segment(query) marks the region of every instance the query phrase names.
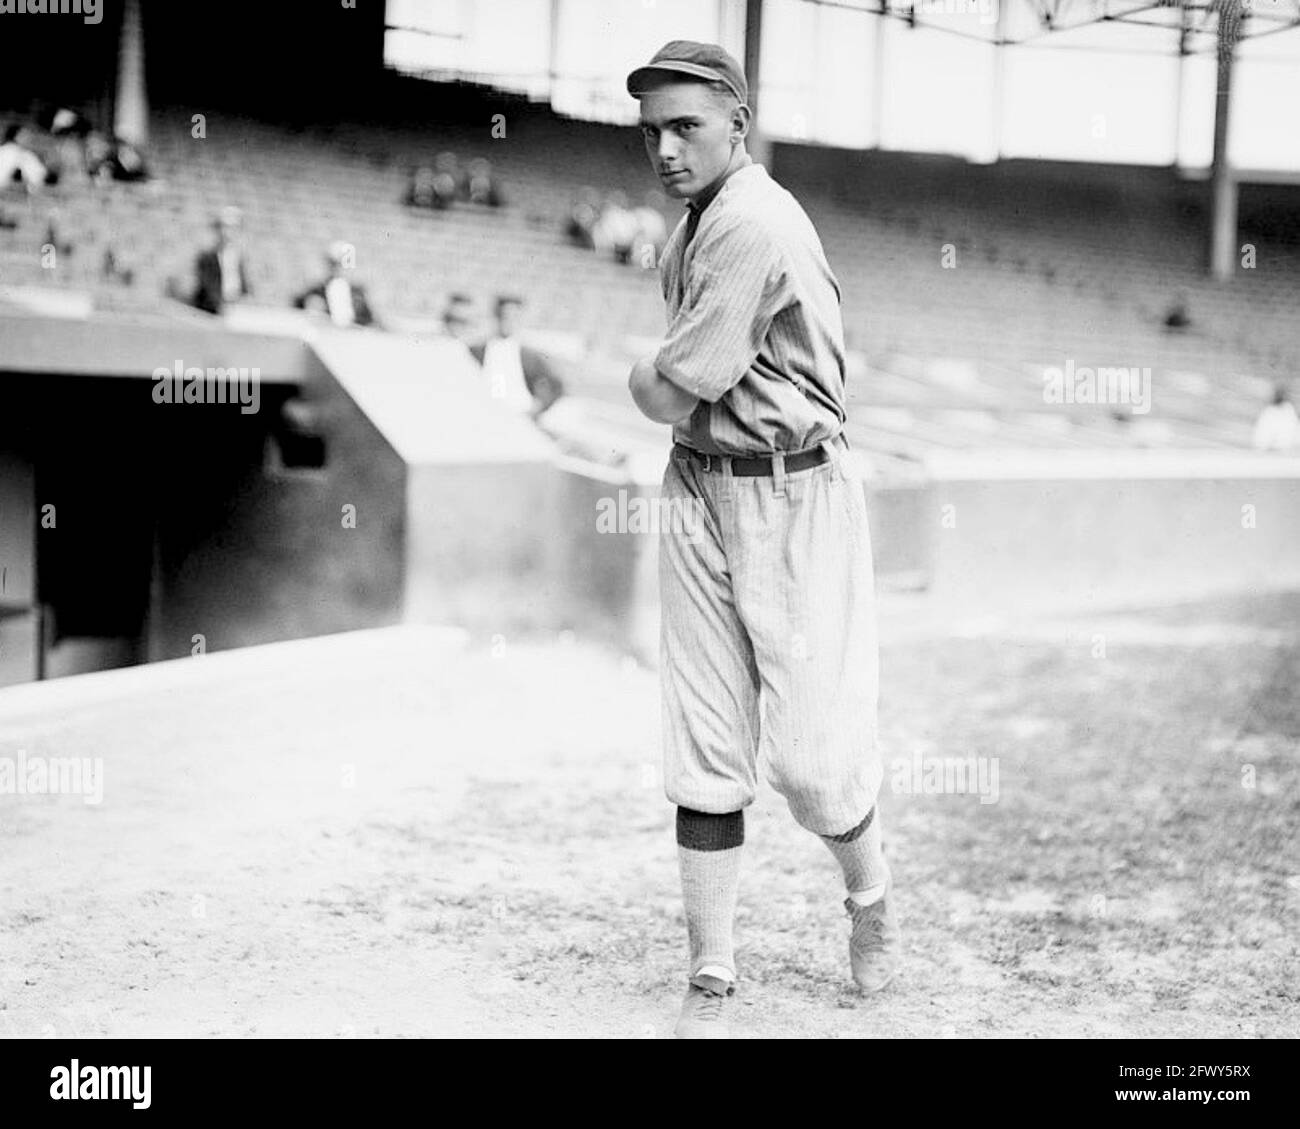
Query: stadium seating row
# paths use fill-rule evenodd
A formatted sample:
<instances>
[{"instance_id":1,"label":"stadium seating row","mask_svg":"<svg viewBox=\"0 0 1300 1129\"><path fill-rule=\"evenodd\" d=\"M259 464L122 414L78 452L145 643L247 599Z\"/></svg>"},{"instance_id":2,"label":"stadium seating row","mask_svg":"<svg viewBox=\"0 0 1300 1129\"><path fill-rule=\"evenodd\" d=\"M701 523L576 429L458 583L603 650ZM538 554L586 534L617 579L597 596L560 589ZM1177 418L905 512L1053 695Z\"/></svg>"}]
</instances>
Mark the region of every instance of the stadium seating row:
<instances>
[{"instance_id":1,"label":"stadium seating row","mask_svg":"<svg viewBox=\"0 0 1300 1129\"><path fill-rule=\"evenodd\" d=\"M856 426L903 454L937 445L1242 445L1273 381L1291 377L1300 353L1291 313L1300 301L1300 251L1277 243L1257 248L1257 266L1225 287L1206 280L1200 268L1202 220L1177 205L1167 183L1137 170L1110 187L1099 176L1080 186L1050 170L990 171L939 160L777 146L774 171L811 212L842 286L847 342L858 357L852 388ZM17 225L0 229L0 283L91 290L120 302L126 288L145 306L190 286L193 258L216 208L233 203L242 209L256 301L281 306L319 271L321 253L332 239L350 242L373 305L387 317L432 318L452 291L469 291L484 300L504 289L526 296L533 324L572 334L592 357L615 353L627 340L652 339L663 329L656 273L618 265L566 244L561 229L571 201L586 184L639 199L651 184L635 131L560 119L540 108L521 114L504 140L493 140L487 128L351 123L314 129L208 114L204 139L192 137L190 109L178 107L154 113L150 154L155 180L145 185L61 186L33 200L0 192L0 210ZM1040 394L1043 368L1069 360L1152 369L1158 410L1145 419L1053 410ZM409 170L443 150L491 159L507 190L506 209L413 213L400 203ZM1177 300L1191 312L1191 325L1175 332L1162 325L1166 309ZM131 280L105 281L104 260L108 251ZM615 402L623 393L621 377L595 392ZM47 247L51 222L61 251L51 263Z\"/></svg>"}]
</instances>

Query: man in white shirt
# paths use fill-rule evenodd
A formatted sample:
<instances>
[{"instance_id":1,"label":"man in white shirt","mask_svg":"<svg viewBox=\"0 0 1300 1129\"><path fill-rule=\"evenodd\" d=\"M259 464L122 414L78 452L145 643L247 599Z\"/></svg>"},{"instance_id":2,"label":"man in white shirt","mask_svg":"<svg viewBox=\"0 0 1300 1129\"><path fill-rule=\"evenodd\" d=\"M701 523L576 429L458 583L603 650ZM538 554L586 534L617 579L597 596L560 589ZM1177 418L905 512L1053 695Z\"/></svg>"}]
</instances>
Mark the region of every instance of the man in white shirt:
<instances>
[{"instance_id":1,"label":"man in white shirt","mask_svg":"<svg viewBox=\"0 0 1300 1129\"><path fill-rule=\"evenodd\" d=\"M668 233L662 210L664 203L662 194L655 191L646 194L642 204L632 212L637 223L637 233L633 246L631 262L642 269L657 271L660 257L667 241Z\"/></svg>"},{"instance_id":2,"label":"man in white shirt","mask_svg":"<svg viewBox=\"0 0 1300 1129\"><path fill-rule=\"evenodd\" d=\"M350 280L345 273L353 262L353 248L347 243L335 241L330 247L326 257L327 273L325 279L296 297L293 304L299 308L307 308L311 305L321 304L333 323L338 327L369 326L374 324L374 319L364 288Z\"/></svg>"},{"instance_id":3,"label":"man in white shirt","mask_svg":"<svg viewBox=\"0 0 1300 1129\"><path fill-rule=\"evenodd\" d=\"M0 148L0 188L7 186L17 173L29 194L39 190L47 181L47 169L38 155L25 145L22 127L13 124L5 130Z\"/></svg>"},{"instance_id":4,"label":"man in white shirt","mask_svg":"<svg viewBox=\"0 0 1300 1129\"><path fill-rule=\"evenodd\" d=\"M615 260L621 263L629 263L639 229L637 218L628 208L626 195L621 191L611 193L607 198L594 232L597 251L611 253Z\"/></svg>"},{"instance_id":5,"label":"man in white shirt","mask_svg":"<svg viewBox=\"0 0 1300 1129\"><path fill-rule=\"evenodd\" d=\"M562 384L543 354L523 344L518 337L523 301L519 297L502 295L495 303L496 334L470 350L482 365L493 397L515 411L536 418L549 409L562 394Z\"/></svg>"},{"instance_id":6,"label":"man in white shirt","mask_svg":"<svg viewBox=\"0 0 1300 1129\"><path fill-rule=\"evenodd\" d=\"M218 252L221 274L222 298L227 303L236 301L243 296L244 291L241 276L242 257L239 248L233 243L226 243L218 248Z\"/></svg>"},{"instance_id":7,"label":"man in white shirt","mask_svg":"<svg viewBox=\"0 0 1300 1129\"><path fill-rule=\"evenodd\" d=\"M1295 449L1300 441L1300 423L1295 406L1291 403L1285 386L1279 383L1275 388L1273 402L1262 410L1255 425L1253 436L1253 447L1263 451L1290 451Z\"/></svg>"}]
</instances>

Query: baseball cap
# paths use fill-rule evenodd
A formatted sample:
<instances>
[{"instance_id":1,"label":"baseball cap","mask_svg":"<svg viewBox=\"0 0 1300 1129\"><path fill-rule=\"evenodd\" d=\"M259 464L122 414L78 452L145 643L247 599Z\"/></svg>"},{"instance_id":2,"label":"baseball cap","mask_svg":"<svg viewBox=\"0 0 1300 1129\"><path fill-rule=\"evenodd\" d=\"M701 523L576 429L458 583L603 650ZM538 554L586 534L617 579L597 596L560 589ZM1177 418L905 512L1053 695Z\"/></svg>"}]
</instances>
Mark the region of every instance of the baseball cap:
<instances>
[{"instance_id":1,"label":"baseball cap","mask_svg":"<svg viewBox=\"0 0 1300 1129\"><path fill-rule=\"evenodd\" d=\"M685 74L708 81L720 81L730 88L742 104L748 102L748 89L743 70L738 62L720 45L681 40L675 40L666 44L656 52L648 64L633 71L627 76L627 90L631 96L639 98L647 89L649 82L656 74L669 73Z\"/></svg>"}]
</instances>

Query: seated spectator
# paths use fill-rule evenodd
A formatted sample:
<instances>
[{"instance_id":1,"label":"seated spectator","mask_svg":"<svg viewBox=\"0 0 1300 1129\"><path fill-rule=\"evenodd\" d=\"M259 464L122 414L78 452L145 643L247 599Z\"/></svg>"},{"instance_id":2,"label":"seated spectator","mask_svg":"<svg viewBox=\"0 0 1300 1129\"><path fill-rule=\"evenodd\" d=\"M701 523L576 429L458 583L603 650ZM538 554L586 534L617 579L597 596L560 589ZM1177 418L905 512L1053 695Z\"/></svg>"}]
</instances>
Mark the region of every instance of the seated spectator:
<instances>
[{"instance_id":1,"label":"seated spectator","mask_svg":"<svg viewBox=\"0 0 1300 1129\"><path fill-rule=\"evenodd\" d=\"M599 220L599 196L594 188L584 187L571 206L565 230L565 234L572 243L585 249L594 250L596 246L595 229Z\"/></svg>"},{"instance_id":2,"label":"seated spectator","mask_svg":"<svg viewBox=\"0 0 1300 1129\"><path fill-rule=\"evenodd\" d=\"M658 191L650 191L644 198L642 204L632 212L637 225L633 243L631 261L644 269L657 269L661 252L667 241L667 226L662 213L664 198Z\"/></svg>"},{"instance_id":3,"label":"seated spectator","mask_svg":"<svg viewBox=\"0 0 1300 1129\"><path fill-rule=\"evenodd\" d=\"M86 168L85 157L86 137L91 124L74 109L45 107L32 114L31 125L23 127L17 142L36 155L45 168L45 183L53 186L75 177L85 176Z\"/></svg>"},{"instance_id":4,"label":"seated spectator","mask_svg":"<svg viewBox=\"0 0 1300 1129\"><path fill-rule=\"evenodd\" d=\"M547 411L563 394L563 385L544 354L522 343L518 337L524 300L514 296L498 296L495 305L495 333L470 349L488 378L492 396L516 411L535 419Z\"/></svg>"},{"instance_id":5,"label":"seated spectator","mask_svg":"<svg viewBox=\"0 0 1300 1129\"><path fill-rule=\"evenodd\" d=\"M466 199L468 195L465 174L460 165L457 157L453 152L446 151L435 157L435 189L437 197L440 202L436 207L447 208L458 199Z\"/></svg>"},{"instance_id":6,"label":"seated spectator","mask_svg":"<svg viewBox=\"0 0 1300 1129\"><path fill-rule=\"evenodd\" d=\"M436 174L431 166L420 166L412 172L404 202L407 206L431 209L438 207Z\"/></svg>"},{"instance_id":7,"label":"seated spectator","mask_svg":"<svg viewBox=\"0 0 1300 1129\"><path fill-rule=\"evenodd\" d=\"M91 131L91 121L77 111L66 107L57 107L48 116L48 120L42 119L40 124L55 136L86 137Z\"/></svg>"},{"instance_id":8,"label":"seated spectator","mask_svg":"<svg viewBox=\"0 0 1300 1129\"><path fill-rule=\"evenodd\" d=\"M433 168L421 167L414 172L405 201L410 205L440 210L448 209L456 200L467 196L464 177L455 154L450 152L442 152L436 158Z\"/></svg>"},{"instance_id":9,"label":"seated spectator","mask_svg":"<svg viewBox=\"0 0 1300 1129\"><path fill-rule=\"evenodd\" d=\"M241 244L242 214L238 208L226 207L213 221L215 237L212 246L199 254L196 261L197 284L191 302L197 308L213 314L220 314L228 303L237 301L251 294L246 259Z\"/></svg>"},{"instance_id":10,"label":"seated spectator","mask_svg":"<svg viewBox=\"0 0 1300 1129\"><path fill-rule=\"evenodd\" d=\"M477 318L472 297L462 292L457 292L449 295L442 317L443 331L445 335L460 341L468 347L474 338Z\"/></svg>"},{"instance_id":11,"label":"seated spectator","mask_svg":"<svg viewBox=\"0 0 1300 1129\"><path fill-rule=\"evenodd\" d=\"M482 157L469 162L466 182L467 196L470 203L491 207L503 206L504 198L500 185L493 172L490 162Z\"/></svg>"},{"instance_id":12,"label":"seated spectator","mask_svg":"<svg viewBox=\"0 0 1300 1129\"><path fill-rule=\"evenodd\" d=\"M636 217L627 207L626 195L621 192L613 192L607 197L594 232L596 251L610 253L616 261L626 264L630 259L638 228Z\"/></svg>"},{"instance_id":13,"label":"seated spectator","mask_svg":"<svg viewBox=\"0 0 1300 1129\"><path fill-rule=\"evenodd\" d=\"M0 188L7 186L16 179L20 180L30 195L51 181L45 164L29 145L29 132L22 125L12 124L6 128L0 147Z\"/></svg>"},{"instance_id":14,"label":"seated spectator","mask_svg":"<svg viewBox=\"0 0 1300 1129\"><path fill-rule=\"evenodd\" d=\"M48 132L56 156L53 163L63 178L75 175L87 176L86 148L88 139L93 131L91 122L77 111L65 107L52 109L37 120Z\"/></svg>"},{"instance_id":15,"label":"seated spectator","mask_svg":"<svg viewBox=\"0 0 1300 1129\"><path fill-rule=\"evenodd\" d=\"M118 138L109 139L93 131L86 141L85 160L86 170L91 179L103 182L110 180L125 182L138 182L148 178L148 172L142 155L136 147Z\"/></svg>"},{"instance_id":16,"label":"seated spectator","mask_svg":"<svg viewBox=\"0 0 1300 1129\"><path fill-rule=\"evenodd\" d=\"M301 308L307 312L314 315L318 314L325 317L329 316L328 306L323 295L317 292L311 291L302 296L301 303Z\"/></svg>"},{"instance_id":17,"label":"seated spectator","mask_svg":"<svg viewBox=\"0 0 1300 1129\"><path fill-rule=\"evenodd\" d=\"M129 287L134 284L135 273L133 268L125 264L120 253L114 245L110 243L105 248L101 263L101 278L106 282Z\"/></svg>"},{"instance_id":18,"label":"seated spectator","mask_svg":"<svg viewBox=\"0 0 1300 1129\"><path fill-rule=\"evenodd\" d=\"M1184 330L1190 327L1191 321L1186 294L1179 294L1166 313L1163 323L1167 330L1176 331Z\"/></svg>"},{"instance_id":19,"label":"seated spectator","mask_svg":"<svg viewBox=\"0 0 1300 1129\"><path fill-rule=\"evenodd\" d=\"M112 147L108 138L97 130L93 130L84 138L82 159L86 177L92 181L96 180L100 170L110 161L112 154Z\"/></svg>"},{"instance_id":20,"label":"seated spectator","mask_svg":"<svg viewBox=\"0 0 1300 1129\"><path fill-rule=\"evenodd\" d=\"M20 125L15 140L17 144L35 156L45 168L44 186L53 186L60 183L65 172L70 173L80 171L80 147L76 143L66 146L67 139L55 136L35 121Z\"/></svg>"},{"instance_id":21,"label":"seated spectator","mask_svg":"<svg viewBox=\"0 0 1300 1129\"><path fill-rule=\"evenodd\" d=\"M293 300L298 309L323 309L333 323L341 327L374 325L374 319L364 288L348 279L343 271L348 249L346 244L337 241L330 246L326 256L326 276L322 281L304 291Z\"/></svg>"},{"instance_id":22,"label":"seated spectator","mask_svg":"<svg viewBox=\"0 0 1300 1129\"><path fill-rule=\"evenodd\" d=\"M1254 428L1253 445L1258 451L1292 451L1300 442L1300 419L1284 385L1279 382L1275 387L1273 401L1261 411Z\"/></svg>"},{"instance_id":23,"label":"seated spectator","mask_svg":"<svg viewBox=\"0 0 1300 1129\"><path fill-rule=\"evenodd\" d=\"M129 142L118 138L115 142L115 149L112 160L111 173L114 180L125 182L137 182L147 179L149 175L146 163L138 148Z\"/></svg>"}]
</instances>

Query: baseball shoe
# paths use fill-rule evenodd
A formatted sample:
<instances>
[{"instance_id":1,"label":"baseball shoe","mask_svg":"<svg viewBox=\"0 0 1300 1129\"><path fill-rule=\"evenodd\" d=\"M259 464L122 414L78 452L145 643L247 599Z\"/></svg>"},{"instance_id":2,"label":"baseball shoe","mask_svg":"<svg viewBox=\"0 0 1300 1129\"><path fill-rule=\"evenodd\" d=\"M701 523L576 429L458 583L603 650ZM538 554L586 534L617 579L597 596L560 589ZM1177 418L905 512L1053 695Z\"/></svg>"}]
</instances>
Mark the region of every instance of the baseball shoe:
<instances>
[{"instance_id":1,"label":"baseball shoe","mask_svg":"<svg viewBox=\"0 0 1300 1129\"><path fill-rule=\"evenodd\" d=\"M844 902L852 923L850 942L850 956L852 976L859 987L869 993L878 992L887 986L897 973L899 962L900 932L893 906L891 881L881 899L867 906L860 906L850 898Z\"/></svg>"},{"instance_id":2,"label":"baseball shoe","mask_svg":"<svg viewBox=\"0 0 1300 1129\"><path fill-rule=\"evenodd\" d=\"M691 980L674 1033L676 1038L687 1039L728 1039L730 1035L726 1006L728 999L734 992L734 986L724 980L703 974Z\"/></svg>"}]
</instances>

